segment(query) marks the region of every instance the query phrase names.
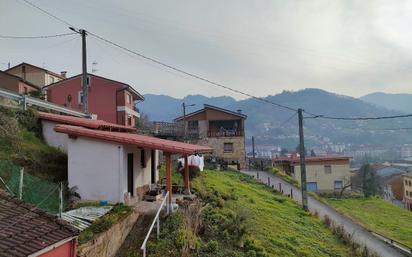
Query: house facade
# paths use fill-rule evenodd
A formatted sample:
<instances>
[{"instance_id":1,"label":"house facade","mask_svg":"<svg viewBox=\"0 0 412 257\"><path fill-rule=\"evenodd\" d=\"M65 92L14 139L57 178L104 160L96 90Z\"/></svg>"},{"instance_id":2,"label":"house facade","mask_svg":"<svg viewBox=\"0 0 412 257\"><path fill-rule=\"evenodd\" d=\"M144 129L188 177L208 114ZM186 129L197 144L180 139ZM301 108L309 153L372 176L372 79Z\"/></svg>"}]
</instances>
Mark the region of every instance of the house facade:
<instances>
[{"instance_id":1,"label":"house facade","mask_svg":"<svg viewBox=\"0 0 412 257\"><path fill-rule=\"evenodd\" d=\"M134 127L140 115L136 106L137 102L144 100L144 97L127 84L88 73L88 108L90 113L98 115L96 118L109 122L130 127ZM64 106L75 110L82 111L83 100L82 89L82 74L78 75L50 85L44 88L47 92L47 101Z\"/></svg>"},{"instance_id":2,"label":"house facade","mask_svg":"<svg viewBox=\"0 0 412 257\"><path fill-rule=\"evenodd\" d=\"M0 237L1 245L0 256L9 256L22 257L26 256L41 257L77 257L77 239L79 232L64 221L37 208L13 197L4 191L0 189Z\"/></svg>"},{"instance_id":3,"label":"house facade","mask_svg":"<svg viewBox=\"0 0 412 257\"><path fill-rule=\"evenodd\" d=\"M213 156L222 159L227 165L235 165L239 164L241 169L246 166L245 137L245 121L247 117L239 111L235 112L225 109L205 104L203 109L193 112L175 119L176 122L186 128L186 139L190 142L211 147L213 150Z\"/></svg>"},{"instance_id":4,"label":"house facade","mask_svg":"<svg viewBox=\"0 0 412 257\"><path fill-rule=\"evenodd\" d=\"M107 130L93 129L77 126L59 124L54 127L56 132L68 135L68 177L69 187L76 187L81 199L94 201L105 200L114 203L121 203L132 204L142 200L145 194L151 186L159 181L159 172L158 168L159 150L164 153L166 161L166 189L169 193L169 204L171 200L171 154L177 154L186 156L196 153L205 153L212 152L211 148L131 133L119 132ZM185 184L188 188L189 169L185 167Z\"/></svg>"},{"instance_id":5,"label":"house facade","mask_svg":"<svg viewBox=\"0 0 412 257\"><path fill-rule=\"evenodd\" d=\"M404 205L407 210L412 211L412 174L408 173L403 176L404 195L403 197Z\"/></svg>"},{"instance_id":6,"label":"house facade","mask_svg":"<svg viewBox=\"0 0 412 257\"><path fill-rule=\"evenodd\" d=\"M17 76L10 74L6 72L0 71L0 88L4 89L20 94L29 94L33 92L39 91L40 89L39 87Z\"/></svg>"},{"instance_id":7,"label":"house facade","mask_svg":"<svg viewBox=\"0 0 412 257\"><path fill-rule=\"evenodd\" d=\"M350 177L351 177L349 161L350 161L350 157L342 156L309 156L305 158L306 170L307 190L313 192L331 192L336 190L340 190L346 185L350 183ZM293 177L301 184L301 174L300 161L298 156L294 156L292 157L280 157L272 159L272 165L282 170L289 175Z\"/></svg>"},{"instance_id":8,"label":"house facade","mask_svg":"<svg viewBox=\"0 0 412 257\"><path fill-rule=\"evenodd\" d=\"M65 79L66 72L61 72L61 74L56 73L40 67L30 64L24 62L6 70L5 72L19 77L26 81L30 82L40 88L48 85Z\"/></svg>"}]
</instances>

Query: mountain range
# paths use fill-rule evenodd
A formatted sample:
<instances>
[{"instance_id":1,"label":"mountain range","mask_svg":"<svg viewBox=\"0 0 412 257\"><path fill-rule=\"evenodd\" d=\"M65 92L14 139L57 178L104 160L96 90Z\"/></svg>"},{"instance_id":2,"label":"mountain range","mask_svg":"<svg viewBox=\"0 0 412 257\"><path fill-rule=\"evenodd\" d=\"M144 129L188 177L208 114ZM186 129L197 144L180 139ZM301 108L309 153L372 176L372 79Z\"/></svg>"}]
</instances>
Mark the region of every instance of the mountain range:
<instances>
[{"instance_id":1,"label":"mountain range","mask_svg":"<svg viewBox=\"0 0 412 257\"><path fill-rule=\"evenodd\" d=\"M390 99L394 96L377 94L379 97L373 94L358 98L335 94L319 89L311 88L293 92L287 91L274 95L269 95L263 99L296 108L300 107L307 111L305 122L305 133L307 144L316 145L328 142L350 144L392 145L412 142L412 134L410 130L398 131L388 131L387 128L403 128L412 125L412 119L403 119L368 121L355 121L329 120L321 118L312 119L310 113L338 117L371 117L397 115L404 113L406 105L395 106ZM151 120L164 121L171 121L182 114L182 102L188 105L195 104L186 111L191 112L203 108L203 104L209 104L235 111L240 110L248 116L246 123L246 137L255 136L257 142L275 144L291 147L296 146L297 138L297 120L296 113L270 104L261 102L251 98L238 101L231 97L208 97L201 95L189 95L181 99L174 98L170 96L147 94L144 102L139 105L141 112Z\"/></svg>"},{"instance_id":2,"label":"mountain range","mask_svg":"<svg viewBox=\"0 0 412 257\"><path fill-rule=\"evenodd\" d=\"M390 94L386 93L376 92L377 93L372 93L361 97L360 99L366 102L374 104L377 106L384 107L391 110L395 110L407 113L411 113L412 111L412 94Z\"/></svg>"}]
</instances>

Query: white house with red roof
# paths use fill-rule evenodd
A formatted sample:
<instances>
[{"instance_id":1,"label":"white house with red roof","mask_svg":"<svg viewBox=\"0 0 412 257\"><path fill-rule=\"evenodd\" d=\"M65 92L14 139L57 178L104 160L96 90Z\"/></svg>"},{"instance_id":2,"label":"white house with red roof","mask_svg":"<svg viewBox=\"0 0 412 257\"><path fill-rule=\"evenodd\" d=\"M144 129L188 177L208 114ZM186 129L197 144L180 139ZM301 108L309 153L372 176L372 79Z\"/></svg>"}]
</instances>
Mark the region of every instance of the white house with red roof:
<instances>
[{"instance_id":1,"label":"white house with red roof","mask_svg":"<svg viewBox=\"0 0 412 257\"><path fill-rule=\"evenodd\" d=\"M151 184L159 182L159 173L158 166L160 151L166 158L166 190L170 192L169 204L171 200L171 156L175 154L185 157L197 153L209 153L213 151L210 147L190 144L151 137L137 134L133 128L127 127L98 120L93 120L40 112L39 116L42 121L45 140L51 144L66 150L68 157L68 177L69 187L76 187L81 199L93 201L106 200L113 203L125 203L129 204L142 200L144 195L149 189ZM185 171L185 187L189 190L189 170L186 164ZM49 130L53 125L53 131Z\"/></svg>"}]
</instances>

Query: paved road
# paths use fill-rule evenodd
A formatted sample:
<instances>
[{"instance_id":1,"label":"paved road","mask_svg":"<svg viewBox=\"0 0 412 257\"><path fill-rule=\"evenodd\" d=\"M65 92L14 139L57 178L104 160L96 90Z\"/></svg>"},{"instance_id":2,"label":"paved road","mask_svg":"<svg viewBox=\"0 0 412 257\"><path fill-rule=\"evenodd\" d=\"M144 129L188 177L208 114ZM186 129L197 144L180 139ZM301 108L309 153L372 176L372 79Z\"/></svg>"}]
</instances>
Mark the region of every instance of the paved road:
<instances>
[{"instance_id":1,"label":"paved road","mask_svg":"<svg viewBox=\"0 0 412 257\"><path fill-rule=\"evenodd\" d=\"M370 250L375 252L378 256L385 257L406 257L404 255L383 242L359 225L355 223L348 218L340 214L326 204L320 202L312 197L308 196L308 206L311 213L318 213L319 217L323 217L327 215L338 225L342 225L347 232L353 235L353 239L361 245L365 245ZM301 191L297 188L291 185L272 174L262 171L240 171L243 173L254 177L266 184L270 181L270 185L279 190L281 188L284 194L289 195L293 189L293 199L300 203L302 200Z\"/></svg>"}]
</instances>

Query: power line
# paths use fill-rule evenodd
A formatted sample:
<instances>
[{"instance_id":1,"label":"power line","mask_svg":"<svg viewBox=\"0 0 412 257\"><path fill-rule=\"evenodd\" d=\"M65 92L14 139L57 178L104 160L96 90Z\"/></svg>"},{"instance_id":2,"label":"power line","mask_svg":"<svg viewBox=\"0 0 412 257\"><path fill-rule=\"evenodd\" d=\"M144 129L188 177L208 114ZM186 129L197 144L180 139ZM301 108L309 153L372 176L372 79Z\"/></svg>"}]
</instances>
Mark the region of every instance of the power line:
<instances>
[{"instance_id":1,"label":"power line","mask_svg":"<svg viewBox=\"0 0 412 257\"><path fill-rule=\"evenodd\" d=\"M120 45L116 43L104 38L89 31L88 33L98 39L123 50L131 53L137 56L167 68L178 72L194 78L202 81L225 89L245 96L252 98L256 100L265 102L281 108L296 112L297 109L281 104L259 97L244 92L237 89L232 88L221 83L215 82L211 80L189 72L187 72L179 68L165 63L150 57L144 55L135 51Z\"/></svg>"},{"instance_id":2,"label":"power line","mask_svg":"<svg viewBox=\"0 0 412 257\"><path fill-rule=\"evenodd\" d=\"M68 36L76 34L76 33L72 32L74 33L67 33L59 34L49 35L31 36L16 36L4 35L0 35L0 38L7 39L43 39L52 38Z\"/></svg>"},{"instance_id":3,"label":"power line","mask_svg":"<svg viewBox=\"0 0 412 257\"><path fill-rule=\"evenodd\" d=\"M63 19L60 18L45 10L38 6L27 0L21 0L23 1L27 4L36 9L40 11L48 16L57 20L69 26L69 27L73 27L78 28Z\"/></svg>"},{"instance_id":4,"label":"power line","mask_svg":"<svg viewBox=\"0 0 412 257\"><path fill-rule=\"evenodd\" d=\"M347 117L329 116L320 114L316 114L309 112L303 111L305 112L313 116L314 117L305 117L306 119L308 118L312 118L314 119L319 118L333 120L337 120L356 121L375 120L394 119L399 118L403 118L412 117L412 114L399 115L387 116L367 117Z\"/></svg>"},{"instance_id":5,"label":"power line","mask_svg":"<svg viewBox=\"0 0 412 257\"><path fill-rule=\"evenodd\" d=\"M264 98L255 96L251 94L232 88L221 83L215 82L211 80L189 72L183 70L177 67L170 65L158 60L147 56L116 43L102 37L89 31L87 31L90 35L111 45L133 54L139 57L147 60L167 68L202 81L218 87L223 88L232 92L240 94L262 102L264 102L275 106L281 108L296 112L298 111L298 109L271 101ZM304 117L307 118L319 118L333 120L344 120L348 121L363 120L375 120L388 119L403 118L412 117L412 114L400 115L389 116L371 117L347 117L329 116L321 114L315 114L307 111L303 111L313 117ZM43 13L71 27L76 27L70 23L58 17L36 5L27 0L22 0L27 4L37 9Z\"/></svg>"}]
</instances>

